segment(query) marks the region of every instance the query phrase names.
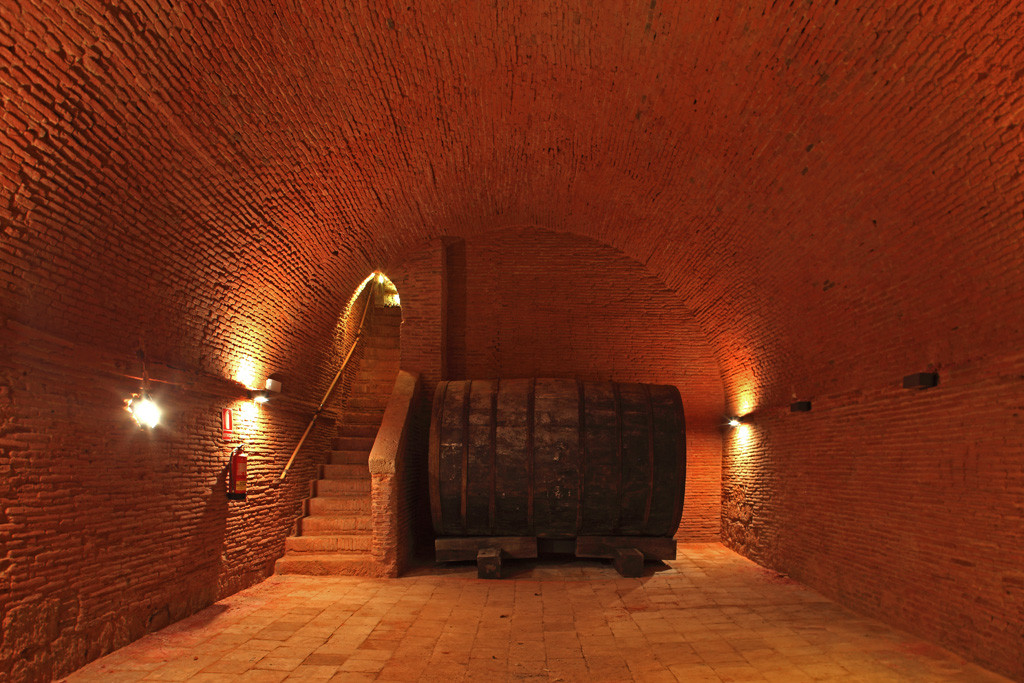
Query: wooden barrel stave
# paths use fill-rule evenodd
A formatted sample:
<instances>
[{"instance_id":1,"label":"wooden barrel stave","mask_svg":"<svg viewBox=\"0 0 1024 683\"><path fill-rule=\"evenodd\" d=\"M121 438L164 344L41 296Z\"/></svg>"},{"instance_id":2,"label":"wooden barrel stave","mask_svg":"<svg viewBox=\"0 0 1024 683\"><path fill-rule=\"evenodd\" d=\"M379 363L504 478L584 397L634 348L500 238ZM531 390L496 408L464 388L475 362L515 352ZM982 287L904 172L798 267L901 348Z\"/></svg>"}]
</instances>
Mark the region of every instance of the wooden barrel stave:
<instances>
[{"instance_id":1,"label":"wooden barrel stave","mask_svg":"<svg viewBox=\"0 0 1024 683\"><path fill-rule=\"evenodd\" d=\"M534 396L534 470L535 474L534 501L535 522L538 537L572 537L576 527L576 512L579 496L579 451L578 396L576 392L563 391L564 385L556 380L537 379ZM536 486L542 482L545 486Z\"/></svg>"},{"instance_id":2,"label":"wooden barrel stave","mask_svg":"<svg viewBox=\"0 0 1024 683\"><path fill-rule=\"evenodd\" d=\"M673 534L680 523L685 487L686 459L681 457L677 466L665 459L656 459L651 511L648 527L654 529L670 529ZM655 452L685 452L685 425L682 419L682 405L678 391L672 387L650 386L654 419L653 428Z\"/></svg>"},{"instance_id":3,"label":"wooden barrel stave","mask_svg":"<svg viewBox=\"0 0 1024 683\"><path fill-rule=\"evenodd\" d=\"M620 498L621 480L619 433L614 386L610 383L586 383L584 387L585 404L582 430L584 434L586 468L584 472L584 491L582 503L582 527L597 535L611 535L615 533L618 522L618 507L617 502ZM616 501L616 505L610 505L608 501Z\"/></svg>"},{"instance_id":4,"label":"wooden barrel stave","mask_svg":"<svg viewBox=\"0 0 1024 683\"><path fill-rule=\"evenodd\" d=\"M650 437L649 409L641 384L621 384L619 388L619 402L622 427L621 431L622 455L620 463L622 470L622 486L618 532L625 535L639 535L644 533L645 515L651 490Z\"/></svg>"},{"instance_id":5,"label":"wooden barrel stave","mask_svg":"<svg viewBox=\"0 0 1024 683\"><path fill-rule=\"evenodd\" d=\"M468 535L484 535L493 534L493 512L491 506L495 489L492 478L494 457L492 450L492 396L496 396L497 383L490 381L475 381L470 384L468 419L468 446L466 502L466 526Z\"/></svg>"},{"instance_id":6,"label":"wooden barrel stave","mask_svg":"<svg viewBox=\"0 0 1024 683\"><path fill-rule=\"evenodd\" d=\"M441 412L440 431L440 456L438 460L438 480L441 528L434 530L445 535L459 535L467 533L462 525L463 517L461 508L462 492L462 462L465 438L463 430L463 421L464 387L457 384L448 384L442 394L443 408Z\"/></svg>"},{"instance_id":7,"label":"wooden barrel stave","mask_svg":"<svg viewBox=\"0 0 1024 683\"><path fill-rule=\"evenodd\" d=\"M575 536L646 535L670 536L678 525L682 507L685 466L684 419L677 389L669 386L577 382L569 379L442 382L435 396L434 418L431 425L430 484L435 533L446 536L532 536L567 539Z\"/></svg>"},{"instance_id":8,"label":"wooden barrel stave","mask_svg":"<svg viewBox=\"0 0 1024 683\"><path fill-rule=\"evenodd\" d=\"M496 534L502 536L523 535L522 531L529 528L530 522L527 512L530 501L528 493L531 488L529 466L531 460L528 441L530 430L528 423L528 398L532 384L529 380L502 380L497 397L496 428L496 451L499 455L496 464Z\"/></svg>"}]
</instances>

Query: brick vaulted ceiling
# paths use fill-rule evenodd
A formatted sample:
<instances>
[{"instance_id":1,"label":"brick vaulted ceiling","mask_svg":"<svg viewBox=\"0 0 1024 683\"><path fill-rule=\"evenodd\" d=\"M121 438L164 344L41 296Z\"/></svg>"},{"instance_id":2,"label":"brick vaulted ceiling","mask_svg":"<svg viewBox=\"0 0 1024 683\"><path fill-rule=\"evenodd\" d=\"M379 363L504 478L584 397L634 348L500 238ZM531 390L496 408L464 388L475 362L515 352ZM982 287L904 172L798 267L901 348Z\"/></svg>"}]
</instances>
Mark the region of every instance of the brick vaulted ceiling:
<instances>
[{"instance_id":1,"label":"brick vaulted ceiling","mask_svg":"<svg viewBox=\"0 0 1024 683\"><path fill-rule=\"evenodd\" d=\"M369 269L392 261L427 238L527 226L593 237L638 261L680 295L712 341L733 407L748 384L762 403L850 386L849 369L884 378L1014 343L1021 337L1021 120L1024 115L1024 5L1016 2L620 2L394 3L211 1L206 2L9 0L0 6L0 161L3 165L0 214L7 236L30 266L86 260L81 288L159 276L164 289L154 295L154 311L173 293L192 294L199 318L219 295L210 283L228 271L247 281L281 270L290 276L268 292L241 285L240 296L305 296L316 305L337 306ZM44 322L46 311L34 311L34 281L8 282L5 308ZM156 247L149 253L123 247L139 241ZM110 293L111 307L128 294Z\"/></svg>"}]
</instances>

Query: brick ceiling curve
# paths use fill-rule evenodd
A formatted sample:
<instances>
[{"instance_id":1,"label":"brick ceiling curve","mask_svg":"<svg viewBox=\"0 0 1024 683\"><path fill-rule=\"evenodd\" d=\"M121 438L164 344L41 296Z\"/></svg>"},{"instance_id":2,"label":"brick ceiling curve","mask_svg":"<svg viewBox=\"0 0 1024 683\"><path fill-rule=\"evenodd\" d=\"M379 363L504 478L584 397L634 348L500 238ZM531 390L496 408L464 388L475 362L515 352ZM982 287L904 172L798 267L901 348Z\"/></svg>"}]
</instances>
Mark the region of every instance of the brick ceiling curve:
<instances>
[{"instance_id":1,"label":"brick ceiling curve","mask_svg":"<svg viewBox=\"0 0 1024 683\"><path fill-rule=\"evenodd\" d=\"M496 225L533 225L596 239L637 260L682 297L714 344L733 397L747 385L775 386L762 402L844 388L849 367L870 366L881 377L954 358L969 358L972 344L1006 344L1006 313L1024 310L1019 231L1023 194L1020 170L1024 32L1020 3L884 2L834 3L575 3L93 2L41 2L3 6L4 192L11 220L45 220L47 203L63 203L101 226L99 241L140 230L168 244L162 257L184 259L193 246L220 238L270 260L283 258L319 292L332 289L322 269L341 258L340 278L354 281L420 239L471 234ZM61 179L56 189L40 189L46 177Z\"/></svg>"}]
</instances>

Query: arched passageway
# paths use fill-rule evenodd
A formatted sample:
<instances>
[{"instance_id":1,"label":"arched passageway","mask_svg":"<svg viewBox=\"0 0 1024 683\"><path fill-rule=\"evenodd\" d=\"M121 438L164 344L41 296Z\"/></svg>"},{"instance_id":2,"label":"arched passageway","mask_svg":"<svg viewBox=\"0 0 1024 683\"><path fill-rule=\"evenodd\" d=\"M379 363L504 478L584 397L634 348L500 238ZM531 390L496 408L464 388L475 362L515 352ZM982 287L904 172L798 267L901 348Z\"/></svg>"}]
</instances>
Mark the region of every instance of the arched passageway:
<instances>
[{"instance_id":1,"label":"arched passageway","mask_svg":"<svg viewBox=\"0 0 1024 683\"><path fill-rule=\"evenodd\" d=\"M328 451L315 457L321 463L310 483L310 496L303 502L303 515L296 521L293 534L285 540L285 555L276 561L276 571L281 574L336 575L377 575L383 572L373 557L373 526L371 482L368 458L381 423L399 367L401 312L400 298L396 287L386 275L377 271L363 280L352 295L339 321L336 335L339 347L347 350L337 378L340 407Z\"/></svg>"}]
</instances>

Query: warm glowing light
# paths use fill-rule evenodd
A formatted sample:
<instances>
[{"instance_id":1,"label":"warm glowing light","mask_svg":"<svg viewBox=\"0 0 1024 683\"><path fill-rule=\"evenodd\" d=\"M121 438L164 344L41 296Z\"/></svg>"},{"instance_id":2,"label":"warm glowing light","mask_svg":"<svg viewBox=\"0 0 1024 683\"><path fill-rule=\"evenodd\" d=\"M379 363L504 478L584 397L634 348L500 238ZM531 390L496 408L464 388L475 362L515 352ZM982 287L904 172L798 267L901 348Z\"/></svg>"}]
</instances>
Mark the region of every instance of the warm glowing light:
<instances>
[{"instance_id":1,"label":"warm glowing light","mask_svg":"<svg viewBox=\"0 0 1024 683\"><path fill-rule=\"evenodd\" d=\"M733 433L735 437L736 443L741 452L744 453L746 448L751 444L753 434L753 430L750 425L741 423L735 430Z\"/></svg>"},{"instance_id":2,"label":"warm glowing light","mask_svg":"<svg viewBox=\"0 0 1024 683\"><path fill-rule=\"evenodd\" d=\"M130 412L137 423L140 427L151 428L156 427L159 423L162 413L159 407L146 392L140 395L133 395L130 399L126 400L126 409Z\"/></svg>"},{"instance_id":3,"label":"warm glowing light","mask_svg":"<svg viewBox=\"0 0 1024 683\"><path fill-rule=\"evenodd\" d=\"M256 403L248 401L243 401L239 407L240 417L240 424L236 425L236 429L240 429L241 431L250 433L255 430L257 421L259 416L259 408Z\"/></svg>"},{"instance_id":4,"label":"warm glowing light","mask_svg":"<svg viewBox=\"0 0 1024 683\"><path fill-rule=\"evenodd\" d=\"M379 283L380 303L386 307L391 307L400 306L400 298L397 289L392 281L383 273L379 273L377 277L377 282Z\"/></svg>"},{"instance_id":5,"label":"warm glowing light","mask_svg":"<svg viewBox=\"0 0 1024 683\"><path fill-rule=\"evenodd\" d=\"M754 409L754 396L752 390L744 390L739 393L736 404L737 414L744 415L753 411Z\"/></svg>"},{"instance_id":6,"label":"warm glowing light","mask_svg":"<svg viewBox=\"0 0 1024 683\"><path fill-rule=\"evenodd\" d=\"M349 307L356 300L368 284L372 281L377 277L377 273L371 273L362 281L356 289L349 301Z\"/></svg>"},{"instance_id":7,"label":"warm glowing light","mask_svg":"<svg viewBox=\"0 0 1024 683\"><path fill-rule=\"evenodd\" d=\"M263 392L256 392L253 397L253 401L258 404L263 404L268 402L269 400L268 396Z\"/></svg>"},{"instance_id":8,"label":"warm glowing light","mask_svg":"<svg viewBox=\"0 0 1024 683\"><path fill-rule=\"evenodd\" d=\"M733 415L742 416L750 413L754 411L758 402L757 389L758 384L754 377L750 371L746 371L740 373L736 378L730 392L731 396L729 403L731 406L730 410Z\"/></svg>"},{"instance_id":9,"label":"warm glowing light","mask_svg":"<svg viewBox=\"0 0 1024 683\"><path fill-rule=\"evenodd\" d=\"M740 420L739 419L734 417L728 420L728 425L731 427L735 428L741 425L742 424Z\"/></svg>"},{"instance_id":10,"label":"warm glowing light","mask_svg":"<svg viewBox=\"0 0 1024 683\"><path fill-rule=\"evenodd\" d=\"M235 381L242 384L246 387L250 389L255 386L257 373L255 362L249 357L243 357L240 361L234 376Z\"/></svg>"}]
</instances>

